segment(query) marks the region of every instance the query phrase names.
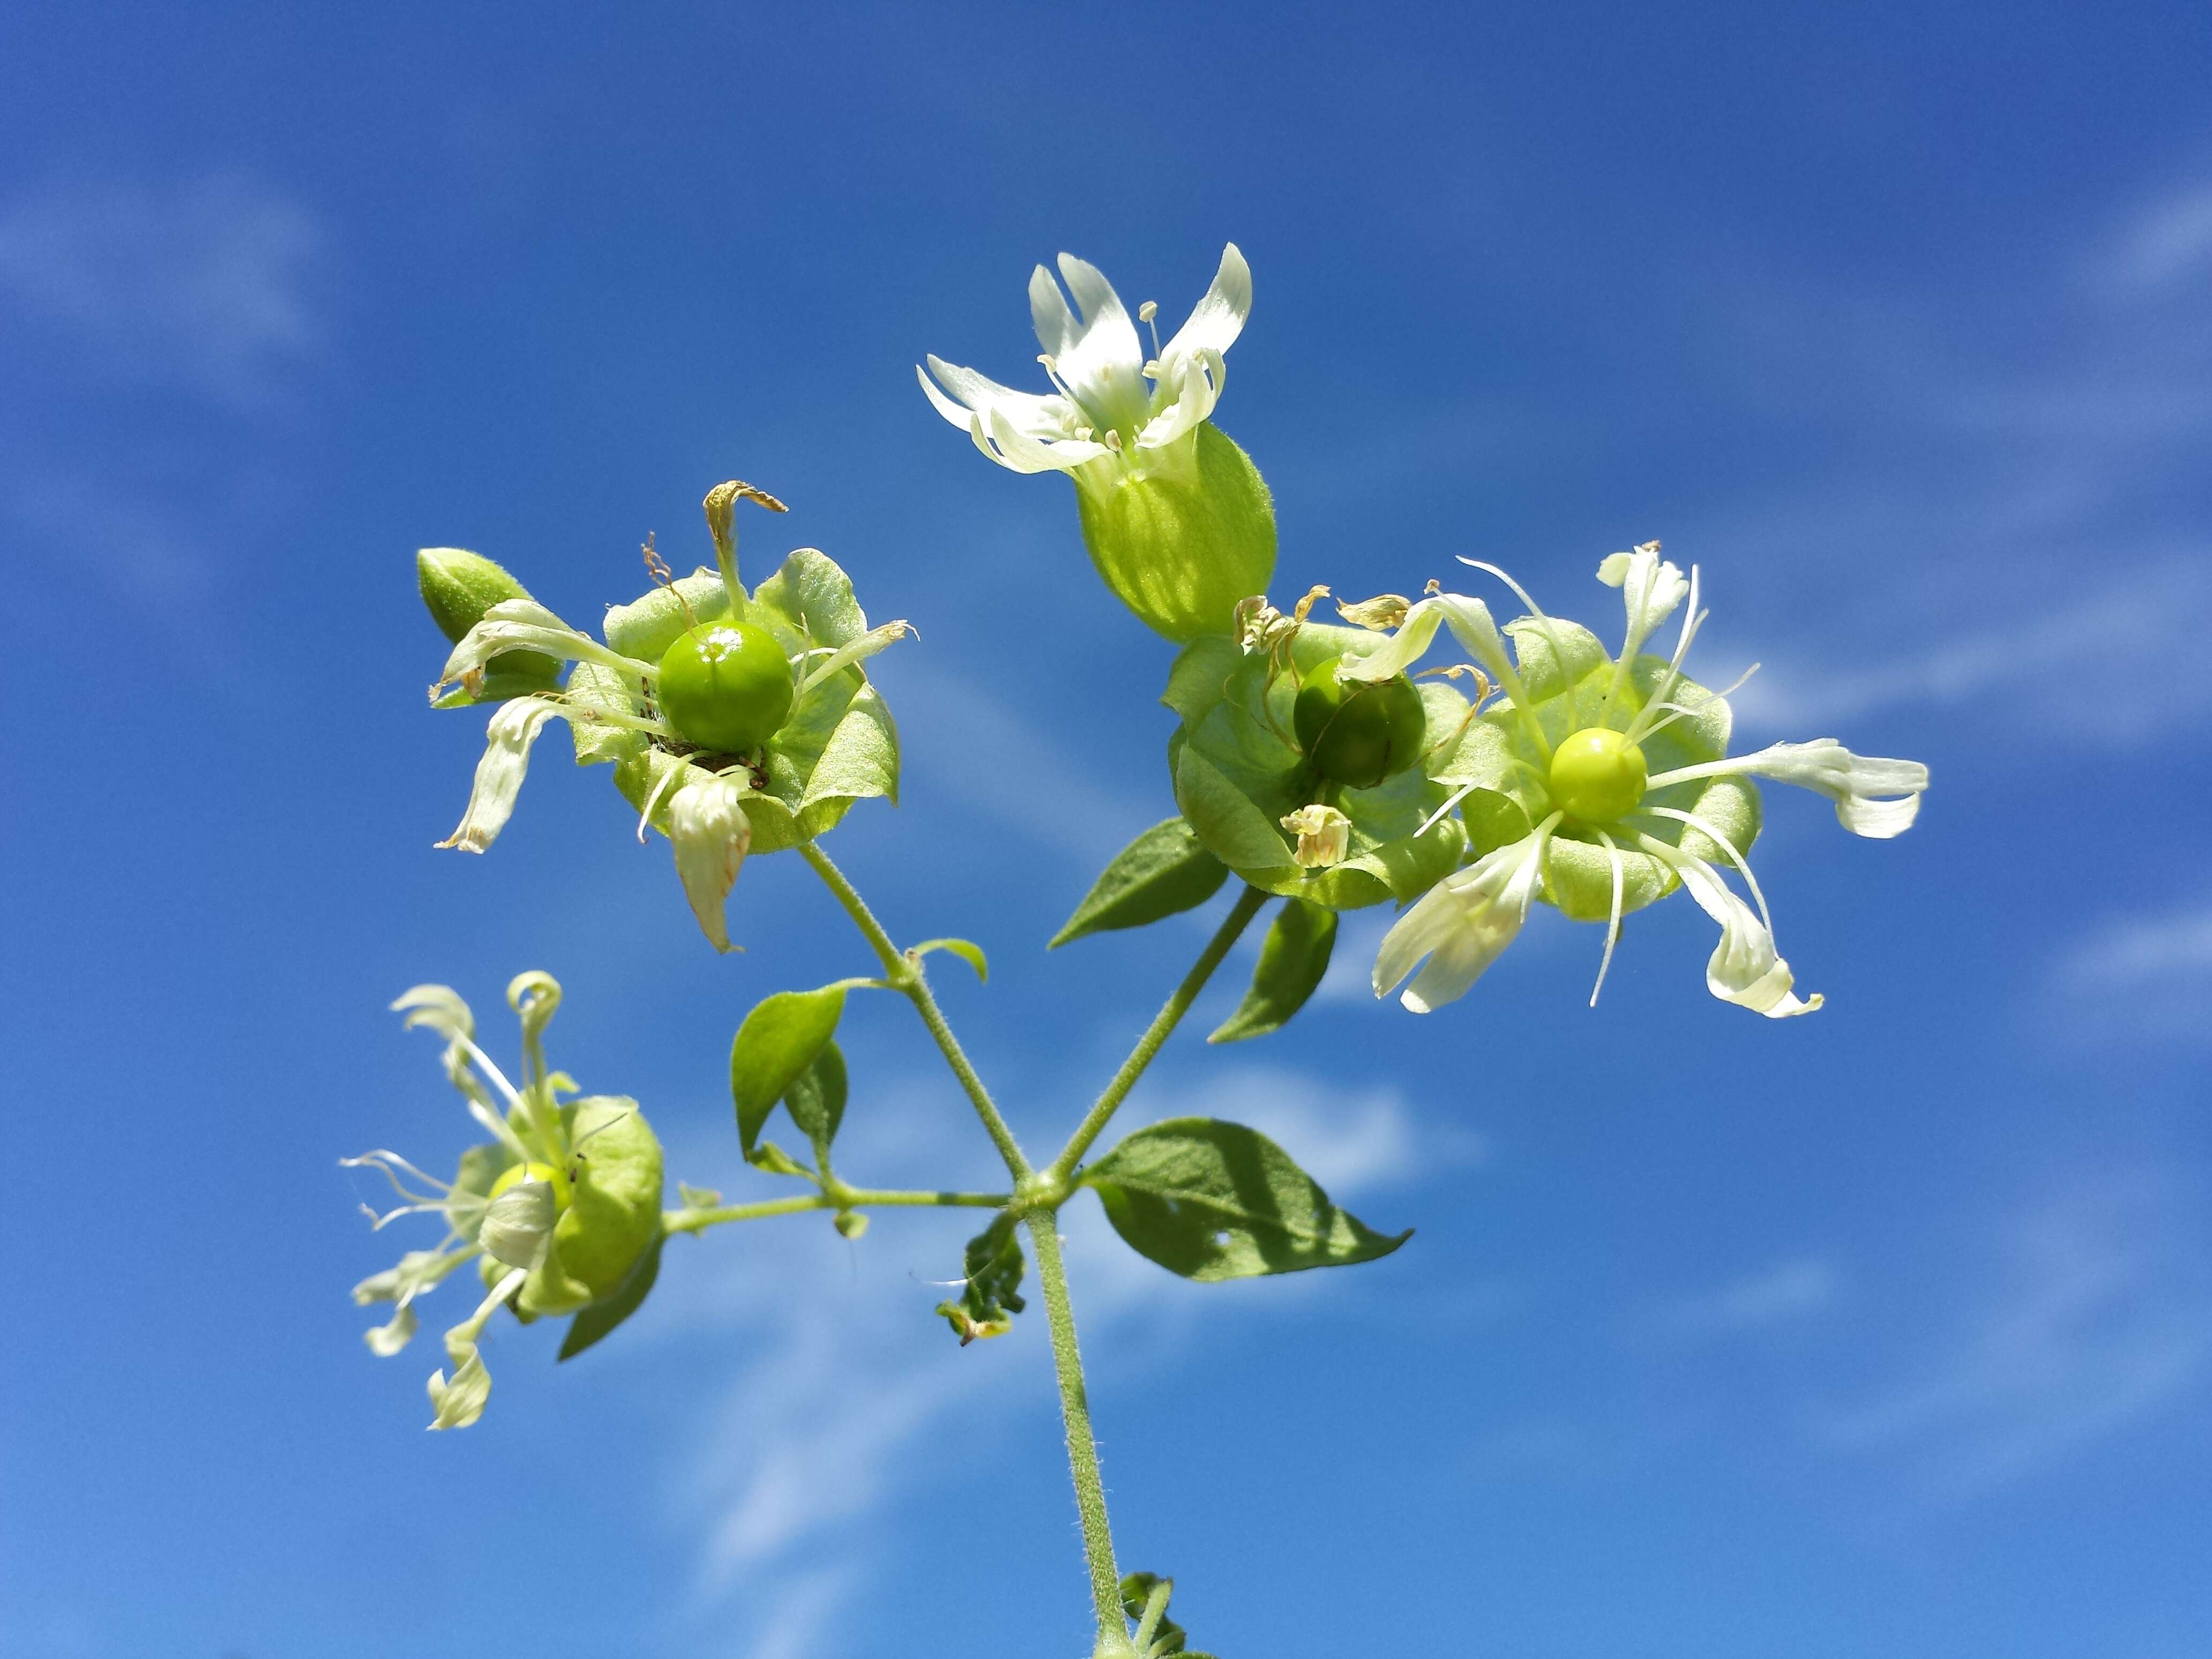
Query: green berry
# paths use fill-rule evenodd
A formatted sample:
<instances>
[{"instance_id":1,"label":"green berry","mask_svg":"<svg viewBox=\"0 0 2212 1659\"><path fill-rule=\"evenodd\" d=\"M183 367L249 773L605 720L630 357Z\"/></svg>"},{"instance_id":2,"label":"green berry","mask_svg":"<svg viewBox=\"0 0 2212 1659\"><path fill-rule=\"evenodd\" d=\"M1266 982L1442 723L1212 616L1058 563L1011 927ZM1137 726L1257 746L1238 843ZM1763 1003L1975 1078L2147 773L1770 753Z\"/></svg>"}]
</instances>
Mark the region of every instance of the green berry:
<instances>
[{"instance_id":1,"label":"green berry","mask_svg":"<svg viewBox=\"0 0 2212 1659\"><path fill-rule=\"evenodd\" d=\"M1588 823L1611 823L1633 809L1643 798L1648 774L1645 759L1640 749L1617 732L1603 728L1586 728L1570 734L1556 747L1549 767L1548 787L1555 805L1571 817Z\"/></svg>"},{"instance_id":2,"label":"green berry","mask_svg":"<svg viewBox=\"0 0 2212 1659\"><path fill-rule=\"evenodd\" d=\"M1378 682L1339 682L1336 671L1341 658L1330 658L1307 672L1301 681L1293 708L1293 727L1309 760L1324 778L1351 787L1371 787L1413 765L1421 754L1426 733L1425 709L1418 690L1405 675Z\"/></svg>"},{"instance_id":3,"label":"green berry","mask_svg":"<svg viewBox=\"0 0 2212 1659\"><path fill-rule=\"evenodd\" d=\"M656 690L661 711L684 738L715 753L744 754L759 749L788 719L794 696L790 666L773 635L755 624L720 621L696 626L678 637L660 659Z\"/></svg>"}]
</instances>

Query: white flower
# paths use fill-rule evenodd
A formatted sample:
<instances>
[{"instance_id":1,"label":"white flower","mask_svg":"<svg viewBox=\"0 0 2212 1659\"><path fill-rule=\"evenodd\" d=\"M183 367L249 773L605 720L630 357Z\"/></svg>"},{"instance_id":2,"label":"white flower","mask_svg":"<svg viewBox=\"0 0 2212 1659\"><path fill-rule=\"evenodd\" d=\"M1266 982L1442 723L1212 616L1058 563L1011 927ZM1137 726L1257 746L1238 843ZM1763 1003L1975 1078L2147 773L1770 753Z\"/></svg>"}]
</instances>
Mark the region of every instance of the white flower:
<instances>
[{"instance_id":1,"label":"white flower","mask_svg":"<svg viewBox=\"0 0 2212 1659\"><path fill-rule=\"evenodd\" d=\"M1913 823L1929 774L1917 762L1857 757L1828 738L1728 757L1727 702L1684 678L1682 663L1702 623L1695 569L1686 577L1650 543L1604 560L1598 578L1621 591L1627 620L1623 648L1614 658L1577 625L1547 617L1503 570L1465 560L1507 582L1530 612L1500 630L1480 599L1433 592L1409 610L1395 635L1370 655L1345 658L1340 678L1378 681L1407 671L1444 628L1504 692L1480 717L1493 731L1481 765L1442 811L1485 791L1492 822L1528 821L1529 833L1492 850L1425 894L1386 934L1375 969L1375 989L1382 995L1428 959L1401 1000L1421 1013L1464 994L1516 934L1533 896L1607 925L1601 988L1626 914L1681 885L1723 930L1706 975L1713 995L1775 1018L1813 1012L1823 999L1796 995L1791 970L1775 949L1771 915L1745 855L1759 820L1750 777L1796 784L1829 797L1844 828L1872 839L1895 836ZM1670 659L1641 654L1644 641L1687 599L1688 606ZM1684 761L1650 771L1654 741ZM1744 881L1751 903L1732 891L1714 854Z\"/></svg>"},{"instance_id":2,"label":"white flower","mask_svg":"<svg viewBox=\"0 0 2212 1659\"><path fill-rule=\"evenodd\" d=\"M1234 243L1226 246L1212 283L1182 328L1165 344L1147 358L1135 325L1106 277L1095 267L1065 252L1057 260L1074 309L1044 265L1035 268L1029 295L1043 366L1055 389L1044 396L1018 392L931 355L916 375L933 404L947 421L968 432L985 455L1017 472L1074 471L1105 459L1110 467L1161 455L1212 416L1223 388L1225 352L1241 331L1252 305L1250 270ZM1149 326L1156 308L1148 302L1139 313Z\"/></svg>"}]
</instances>

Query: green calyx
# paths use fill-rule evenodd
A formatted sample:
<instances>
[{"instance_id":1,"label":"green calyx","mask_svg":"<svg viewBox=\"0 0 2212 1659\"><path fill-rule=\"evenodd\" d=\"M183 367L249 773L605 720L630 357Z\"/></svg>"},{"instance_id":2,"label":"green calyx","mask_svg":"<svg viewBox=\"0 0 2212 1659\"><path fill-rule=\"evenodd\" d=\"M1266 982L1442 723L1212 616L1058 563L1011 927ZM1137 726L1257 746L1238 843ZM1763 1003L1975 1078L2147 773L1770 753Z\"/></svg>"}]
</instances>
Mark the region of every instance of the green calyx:
<instances>
[{"instance_id":1,"label":"green calyx","mask_svg":"<svg viewBox=\"0 0 2212 1659\"><path fill-rule=\"evenodd\" d=\"M1644 796L1648 772L1643 751L1620 732L1602 727L1589 727L1572 732L1556 745L1548 770L1547 785L1554 803L1571 817L1588 823L1613 823L1636 807Z\"/></svg>"},{"instance_id":2,"label":"green calyx","mask_svg":"<svg viewBox=\"0 0 2212 1659\"><path fill-rule=\"evenodd\" d=\"M727 754L750 753L763 745L789 719L794 697L790 665L775 636L763 627L726 620L698 625L680 635L660 658L656 690L663 714L684 738L708 750Z\"/></svg>"},{"instance_id":3,"label":"green calyx","mask_svg":"<svg viewBox=\"0 0 2212 1659\"><path fill-rule=\"evenodd\" d=\"M497 562L472 552L455 548L419 549L416 560L419 592L434 622L449 641L458 643L479 623L492 605L531 596L523 586ZM475 700L497 700L497 696L550 688L558 684L561 664L540 653L507 652L491 659L485 667L486 696Z\"/></svg>"},{"instance_id":4,"label":"green calyx","mask_svg":"<svg viewBox=\"0 0 2212 1659\"><path fill-rule=\"evenodd\" d=\"M1095 566L1109 587L1149 628L1177 643L1230 630L1237 601L1266 590L1273 570L1278 540L1271 495L1256 467L1237 444L1209 422L1163 452L1132 452L1140 459L1101 458L1076 478L1083 534Z\"/></svg>"},{"instance_id":5,"label":"green calyx","mask_svg":"<svg viewBox=\"0 0 2212 1659\"><path fill-rule=\"evenodd\" d=\"M1370 788L1412 766L1420 757L1426 733L1426 712L1419 690L1403 675L1379 682L1340 682L1336 674L1341 658L1332 657L1315 665L1302 677L1293 707L1294 732L1308 759L1324 779L1354 788Z\"/></svg>"}]
</instances>

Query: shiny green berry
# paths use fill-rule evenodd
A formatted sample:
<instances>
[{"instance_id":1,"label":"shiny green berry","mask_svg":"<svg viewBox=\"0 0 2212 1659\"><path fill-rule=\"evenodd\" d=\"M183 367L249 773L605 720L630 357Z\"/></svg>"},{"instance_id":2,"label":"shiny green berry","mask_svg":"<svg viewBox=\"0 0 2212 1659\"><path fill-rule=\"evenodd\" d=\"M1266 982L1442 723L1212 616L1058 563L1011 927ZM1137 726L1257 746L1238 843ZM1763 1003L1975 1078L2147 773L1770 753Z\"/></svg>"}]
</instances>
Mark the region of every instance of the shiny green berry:
<instances>
[{"instance_id":1,"label":"shiny green berry","mask_svg":"<svg viewBox=\"0 0 2212 1659\"><path fill-rule=\"evenodd\" d=\"M684 738L714 752L743 755L757 750L786 723L794 701L792 672L780 645L769 631L754 624L721 621L697 625L678 638L661 657L656 686L661 712Z\"/></svg>"},{"instance_id":2,"label":"shiny green berry","mask_svg":"<svg viewBox=\"0 0 2212 1659\"><path fill-rule=\"evenodd\" d=\"M1645 759L1640 749L1617 732L1603 728L1586 728L1570 734L1556 747L1549 767L1548 788L1555 805L1573 818L1589 823L1611 823L1632 811L1643 798L1648 776Z\"/></svg>"},{"instance_id":3,"label":"shiny green berry","mask_svg":"<svg viewBox=\"0 0 2212 1659\"><path fill-rule=\"evenodd\" d=\"M1309 761L1324 778L1351 787L1371 787L1413 765L1421 754L1426 733L1425 710L1418 689L1403 675L1379 682L1339 682L1336 672L1340 658L1330 658L1304 675L1293 707L1293 726Z\"/></svg>"}]
</instances>

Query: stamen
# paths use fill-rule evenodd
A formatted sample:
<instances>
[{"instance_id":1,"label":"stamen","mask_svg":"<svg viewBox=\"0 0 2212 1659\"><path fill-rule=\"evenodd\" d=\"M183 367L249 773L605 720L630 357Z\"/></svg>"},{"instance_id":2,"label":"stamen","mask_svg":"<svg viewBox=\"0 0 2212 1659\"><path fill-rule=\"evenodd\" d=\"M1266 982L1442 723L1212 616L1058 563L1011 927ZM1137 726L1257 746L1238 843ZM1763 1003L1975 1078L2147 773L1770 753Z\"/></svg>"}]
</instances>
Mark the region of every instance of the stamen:
<instances>
[{"instance_id":1,"label":"stamen","mask_svg":"<svg viewBox=\"0 0 2212 1659\"><path fill-rule=\"evenodd\" d=\"M1717 827L1698 815L1672 808L1654 805L1640 809L1644 812L1674 819L1698 830L1721 848L1743 878L1759 909L1761 919L1771 936L1775 932L1771 916L1763 892L1743 854Z\"/></svg>"},{"instance_id":2,"label":"stamen","mask_svg":"<svg viewBox=\"0 0 2212 1659\"><path fill-rule=\"evenodd\" d=\"M1471 783L1461 787L1421 823L1415 832L1417 837L1428 830L1449 814L1469 794L1474 792L1480 786Z\"/></svg>"},{"instance_id":3,"label":"stamen","mask_svg":"<svg viewBox=\"0 0 2212 1659\"><path fill-rule=\"evenodd\" d=\"M641 810L635 837L641 845L646 844L647 827L653 812L659 805L665 793L670 791L672 782L692 769L687 758L665 769L660 779L649 793Z\"/></svg>"},{"instance_id":4,"label":"stamen","mask_svg":"<svg viewBox=\"0 0 2212 1659\"><path fill-rule=\"evenodd\" d=\"M1647 703L1645 713L1656 707L1670 711L1667 718L1656 722L1644 732L1643 738L1645 741L1679 719L1695 716L1704 712L1673 702ZM1716 700L1723 700L1738 690L1759 671L1761 664L1754 663L1725 689L1713 695ZM1657 779L1648 781L1648 787L1658 787Z\"/></svg>"},{"instance_id":5,"label":"stamen","mask_svg":"<svg viewBox=\"0 0 2212 1659\"><path fill-rule=\"evenodd\" d=\"M1158 305L1156 301L1147 301L1139 305L1139 318L1146 324L1150 331L1153 344L1153 362L1145 370L1148 376L1157 379L1159 370L1159 361L1163 355L1157 328Z\"/></svg>"},{"instance_id":6,"label":"stamen","mask_svg":"<svg viewBox=\"0 0 2212 1659\"><path fill-rule=\"evenodd\" d=\"M1571 678L1565 650L1549 617L1528 592L1502 568L1459 555L1460 562L1493 575L1505 583L1516 595L1539 624L1553 651L1555 665L1561 682L1561 694L1566 700L1566 726L1571 732L1577 726L1574 681Z\"/></svg>"},{"instance_id":7,"label":"stamen","mask_svg":"<svg viewBox=\"0 0 2212 1659\"><path fill-rule=\"evenodd\" d=\"M1611 902L1606 940L1600 969L1589 1005L1593 1010L1596 1006L1619 939L1623 917L1624 887L1625 882L1623 860L1617 843L1607 832L1601 829L1595 831L1608 849L1612 877Z\"/></svg>"},{"instance_id":8,"label":"stamen","mask_svg":"<svg viewBox=\"0 0 2212 1659\"><path fill-rule=\"evenodd\" d=\"M1709 613L1698 611L1700 575L1698 567L1692 564L1681 632L1667 674L1650 702L1662 704L1670 698L1680 678L1683 661L1696 635ZM1644 711L1631 725L1626 734L1631 742L1639 741L1644 733L1644 720L1651 706L1648 703Z\"/></svg>"}]
</instances>

